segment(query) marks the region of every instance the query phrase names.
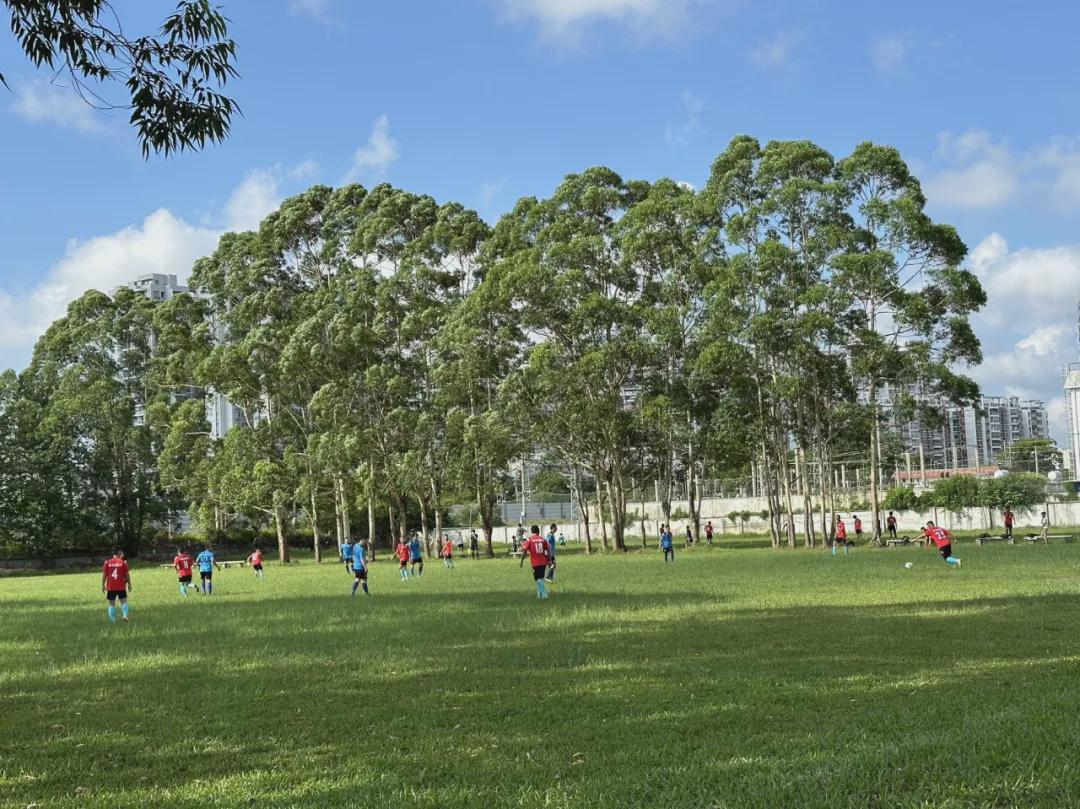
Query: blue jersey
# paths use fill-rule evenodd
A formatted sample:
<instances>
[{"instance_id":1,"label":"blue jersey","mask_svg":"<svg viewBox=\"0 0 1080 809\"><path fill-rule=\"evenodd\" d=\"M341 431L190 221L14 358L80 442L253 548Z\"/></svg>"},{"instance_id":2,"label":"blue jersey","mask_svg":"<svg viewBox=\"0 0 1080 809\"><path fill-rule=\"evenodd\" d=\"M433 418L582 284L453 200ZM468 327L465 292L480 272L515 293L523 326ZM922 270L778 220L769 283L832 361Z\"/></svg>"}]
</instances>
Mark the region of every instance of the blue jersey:
<instances>
[{"instance_id":1,"label":"blue jersey","mask_svg":"<svg viewBox=\"0 0 1080 809\"><path fill-rule=\"evenodd\" d=\"M341 547L341 556L344 561L352 560L354 553L354 546L349 543L344 543Z\"/></svg>"},{"instance_id":2,"label":"blue jersey","mask_svg":"<svg viewBox=\"0 0 1080 809\"><path fill-rule=\"evenodd\" d=\"M352 569L355 571L361 571L366 569L366 564L364 551L362 547L356 546L355 551L352 556L351 561Z\"/></svg>"},{"instance_id":3,"label":"blue jersey","mask_svg":"<svg viewBox=\"0 0 1080 809\"><path fill-rule=\"evenodd\" d=\"M555 557L556 537L555 533L549 533L546 538L547 543L549 547L549 556L553 561Z\"/></svg>"},{"instance_id":4,"label":"blue jersey","mask_svg":"<svg viewBox=\"0 0 1080 809\"><path fill-rule=\"evenodd\" d=\"M661 547L665 549L671 549L673 546L673 538L671 532L664 532L661 536L660 541Z\"/></svg>"},{"instance_id":5,"label":"blue jersey","mask_svg":"<svg viewBox=\"0 0 1080 809\"><path fill-rule=\"evenodd\" d=\"M420 539L418 538L413 540L408 544L412 561L420 560L422 557L422 545Z\"/></svg>"},{"instance_id":6,"label":"blue jersey","mask_svg":"<svg viewBox=\"0 0 1080 809\"><path fill-rule=\"evenodd\" d=\"M200 572L207 573L212 571L215 561L215 557L212 551L208 550L204 550L198 554L195 561L199 568Z\"/></svg>"}]
</instances>

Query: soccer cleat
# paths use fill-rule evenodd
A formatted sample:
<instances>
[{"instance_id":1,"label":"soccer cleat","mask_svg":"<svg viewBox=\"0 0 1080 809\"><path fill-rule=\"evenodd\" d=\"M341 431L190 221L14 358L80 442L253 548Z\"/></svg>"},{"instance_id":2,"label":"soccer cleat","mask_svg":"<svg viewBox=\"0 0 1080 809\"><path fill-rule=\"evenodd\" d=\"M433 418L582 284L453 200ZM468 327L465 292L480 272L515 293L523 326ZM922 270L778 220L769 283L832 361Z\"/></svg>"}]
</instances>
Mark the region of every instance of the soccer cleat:
<instances>
[{"instance_id":1,"label":"soccer cleat","mask_svg":"<svg viewBox=\"0 0 1080 809\"><path fill-rule=\"evenodd\" d=\"M127 622L129 622L129 617L127 616L122 616L122 621Z\"/></svg>"},{"instance_id":2,"label":"soccer cleat","mask_svg":"<svg viewBox=\"0 0 1080 809\"><path fill-rule=\"evenodd\" d=\"M956 560L956 565L959 569L962 565L961 564L961 561L958 557Z\"/></svg>"}]
</instances>

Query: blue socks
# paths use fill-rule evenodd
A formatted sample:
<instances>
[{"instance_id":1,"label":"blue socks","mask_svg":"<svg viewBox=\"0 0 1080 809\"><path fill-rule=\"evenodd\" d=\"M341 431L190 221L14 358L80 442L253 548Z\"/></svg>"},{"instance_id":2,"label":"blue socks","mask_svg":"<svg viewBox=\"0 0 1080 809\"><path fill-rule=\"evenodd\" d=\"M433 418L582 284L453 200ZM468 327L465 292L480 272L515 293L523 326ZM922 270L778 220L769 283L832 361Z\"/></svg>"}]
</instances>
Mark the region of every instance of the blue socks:
<instances>
[{"instance_id":1,"label":"blue socks","mask_svg":"<svg viewBox=\"0 0 1080 809\"><path fill-rule=\"evenodd\" d=\"M179 591L182 596L187 597L188 595L187 588L186 584L181 583L179 586Z\"/></svg>"},{"instance_id":2,"label":"blue socks","mask_svg":"<svg viewBox=\"0 0 1080 809\"><path fill-rule=\"evenodd\" d=\"M362 588L366 595L370 595L369 591L367 581L363 581L361 584Z\"/></svg>"},{"instance_id":3,"label":"blue socks","mask_svg":"<svg viewBox=\"0 0 1080 809\"><path fill-rule=\"evenodd\" d=\"M959 564L959 560L954 557L950 556L946 558L946 562L950 565L955 565Z\"/></svg>"},{"instance_id":4,"label":"blue socks","mask_svg":"<svg viewBox=\"0 0 1080 809\"><path fill-rule=\"evenodd\" d=\"M129 605L127 603L123 603L121 608L122 616L123 620L127 620L129 615L130 609Z\"/></svg>"},{"instance_id":5,"label":"blue socks","mask_svg":"<svg viewBox=\"0 0 1080 809\"><path fill-rule=\"evenodd\" d=\"M357 590L359 585L359 581L354 581L352 585L352 596L355 596L355 594Z\"/></svg>"},{"instance_id":6,"label":"blue socks","mask_svg":"<svg viewBox=\"0 0 1080 809\"><path fill-rule=\"evenodd\" d=\"M107 609L109 621L112 623L116 623L116 610L114 605L110 605Z\"/></svg>"},{"instance_id":7,"label":"blue socks","mask_svg":"<svg viewBox=\"0 0 1080 809\"><path fill-rule=\"evenodd\" d=\"M543 579L537 579L536 582L538 597L542 599L547 598L546 587Z\"/></svg>"}]
</instances>

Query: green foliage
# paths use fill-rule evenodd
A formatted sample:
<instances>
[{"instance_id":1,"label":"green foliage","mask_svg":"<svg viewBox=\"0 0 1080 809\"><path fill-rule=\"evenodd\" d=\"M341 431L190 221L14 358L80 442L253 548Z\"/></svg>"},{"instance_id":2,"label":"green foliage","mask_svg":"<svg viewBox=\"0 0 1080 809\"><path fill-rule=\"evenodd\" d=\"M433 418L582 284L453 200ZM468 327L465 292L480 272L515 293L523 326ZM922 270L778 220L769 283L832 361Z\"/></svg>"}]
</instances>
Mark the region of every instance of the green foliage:
<instances>
[{"instance_id":1,"label":"green foliage","mask_svg":"<svg viewBox=\"0 0 1080 809\"><path fill-rule=\"evenodd\" d=\"M882 503L882 508L886 510L899 511L913 511L921 513L925 510L925 506L912 486L898 486L890 489Z\"/></svg>"},{"instance_id":2,"label":"green foliage","mask_svg":"<svg viewBox=\"0 0 1080 809\"><path fill-rule=\"evenodd\" d=\"M1046 500L1046 478L1032 473L1022 473L984 481L983 504L1001 511L1008 505L1019 514L1037 510Z\"/></svg>"},{"instance_id":3,"label":"green foliage","mask_svg":"<svg viewBox=\"0 0 1080 809\"><path fill-rule=\"evenodd\" d=\"M941 508L954 513L959 513L969 507L985 505L983 495L985 490L981 480L973 476L960 475L940 479L935 482L933 489L926 497L927 505Z\"/></svg>"}]
</instances>

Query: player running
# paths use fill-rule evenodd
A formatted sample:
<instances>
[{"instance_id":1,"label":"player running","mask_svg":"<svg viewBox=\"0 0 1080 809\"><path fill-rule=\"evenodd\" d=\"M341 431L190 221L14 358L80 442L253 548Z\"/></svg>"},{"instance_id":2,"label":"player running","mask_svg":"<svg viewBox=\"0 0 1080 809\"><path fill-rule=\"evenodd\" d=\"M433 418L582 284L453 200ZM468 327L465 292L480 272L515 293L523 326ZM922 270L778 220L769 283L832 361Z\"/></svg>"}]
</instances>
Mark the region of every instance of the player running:
<instances>
[{"instance_id":1,"label":"player running","mask_svg":"<svg viewBox=\"0 0 1080 809\"><path fill-rule=\"evenodd\" d=\"M189 594L188 590L191 585L192 581L193 560L190 554L185 550L178 549L173 561L173 566L178 576L180 594L186 598Z\"/></svg>"},{"instance_id":2,"label":"player running","mask_svg":"<svg viewBox=\"0 0 1080 809\"><path fill-rule=\"evenodd\" d=\"M423 554L423 546L419 534L414 534L412 539L409 544L410 558L410 574L414 576L422 576L424 563ZM417 572L417 565L419 567Z\"/></svg>"},{"instance_id":3,"label":"player running","mask_svg":"<svg viewBox=\"0 0 1080 809\"><path fill-rule=\"evenodd\" d=\"M444 535L444 542L442 550L442 554L445 567L449 569L454 569L454 564L453 559L454 547L453 543L447 535Z\"/></svg>"},{"instance_id":4,"label":"player running","mask_svg":"<svg viewBox=\"0 0 1080 809\"><path fill-rule=\"evenodd\" d=\"M546 574L546 580L552 583L555 579L556 561L556 551L555 547L556 543L557 524L551 524L547 535L545 539L548 545L549 555L549 562Z\"/></svg>"},{"instance_id":5,"label":"player running","mask_svg":"<svg viewBox=\"0 0 1080 809\"><path fill-rule=\"evenodd\" d=\"M259 580L264 579L263 564L263 557L261 549L256 547L254 551L247 559L248 564L250 564L254 571L255 577Z\"/></svg>"},{"instance_id":6,"label":"player running","mask_svg":"<svg viewBox=\"0 0 1080 809\"><path fill-rule=\"evenodd\" d=\"M366 559L366 555L362 546L357 544L354 549L351 562L351 568L353 573L354 579L352 586L352 595L354 598L358 587L362 587L365 595L370 595L367 579L368 575L368 568Z\"/></svg>"},{"instance_id":7,"label":"player running","mask_svg":"<svg viewBox=\"0 0 1080 809\"><path fill-rule=\"evenodd\" d=\"M408 566L410 555L410 549L403 536L395 548L395 554L399 560L399 568L402 581L409 579Z\"/></svg>"},{"instance_id":8,"label":"player running","mask_svg":"<svg viewBox=\"0 0 1080 809\"><path fill-rule=\"evenodd\" d=\"M669 526L662 526L660 538L660 546L663 552L665 563L675 561L674 546L673 536Z\"/></svg>"},{"instance_id":9,"label":"player running","mask_svg":"<svg viewBox=\"0 0 1080 809\"><path fill-rule=\"evenodd\" d=\"M534 525L531 529L531 534L525 542L522 548L523 552L519 564L520 568L527 557L530 561L536 585L538 598L545 600L548 596L545 584L545 575L550 559L550 554L548 544L540 535L540 526Z\"/></svg>"},{"instance_id":10,"label":"player running","mask_svg":"<svg viewBox=\"0 0 1080 809\"><path fill-rule=\"evenodd\" d=\"M222 567L216 561L215 555L210 547L206 546L198 555L195 560L200 572L200 585L202 593L206 595L212 594L213 587L212 582L213 571L215 567L220 571Z\"/></svg>"},{"instance_id":11,"label":"player running","mask_svg":"<svg viewBox=\"0 0 1080 809\"><path fill-rule=\"evenodd\" d=\"M846 527L840 515L835 515L836 524L835 535L832 547L832 554L837 556L837 549L838 545L843 547L844 555L848 555L849 549L846 531Z\"/></svg>"},{"instance_id":12,"label":"player running","mask_svg":"<svg viewBox=\"0 0 1080 809\"><path fill-rule=\"evenodd\" d=\"M102 591L105 595L108 603L107 612L110 623L116 623L116 613L115 603L118 599L121 605L122 620L126 623L129 619L129 606L127 602L128 593L132 588L129 568L124 558L124 552L120 549L115 549L112 558L105 561L102 567Z\"/></svg>"},{"instance_id":13,"label":"player running","mask_svg":"<svg viewBox=\"0 0 1080 809\"><path fill-rule=\"evenodd\" d=\"M342 562L347 572L351 570L352 562L356 546L353 545L350 541L346 540L341 546L340 550Z\"/></svg>"},{"instance_id":14,"label":"player running","mask_svg":"<svg viewBox=\"0 0 1080 809\"><path fill-rule=\"evenodd\" d=\"M950 533L945 529L941 527L937 527L933 521L928 521L926 528L923 533L928 538L933 541L942 557L949 566L961 567L961 560L952 556L951 539Z\"/></svg>"}]
</instances>

